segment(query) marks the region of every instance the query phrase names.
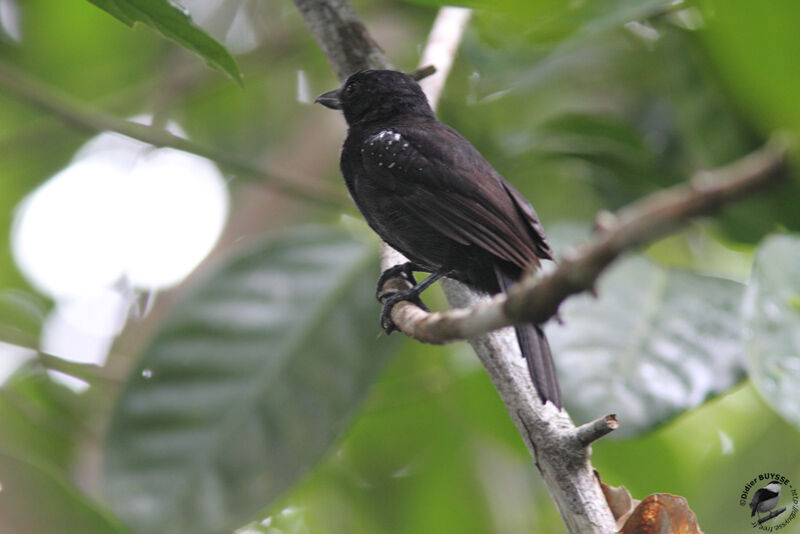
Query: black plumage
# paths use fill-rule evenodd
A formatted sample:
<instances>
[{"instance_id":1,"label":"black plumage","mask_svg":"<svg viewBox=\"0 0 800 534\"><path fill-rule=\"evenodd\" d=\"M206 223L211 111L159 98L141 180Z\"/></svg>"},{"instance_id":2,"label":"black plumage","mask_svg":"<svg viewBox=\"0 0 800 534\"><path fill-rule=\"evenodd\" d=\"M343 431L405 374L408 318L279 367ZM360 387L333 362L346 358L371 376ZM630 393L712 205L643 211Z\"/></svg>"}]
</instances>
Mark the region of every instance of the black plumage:
<instances>
[{"instance_id":1,"label":"black plumage","mask_svg":"<svg viewBox=\"0 0 800 534\"><path fill-rule=\"evenodd\" d=\"M391 308L398 300L414 300L420 291L442 275L458 280L481 292L492 294L504 291L527 271L536 270L543 259L552 260L552 252L535 211L527 200L492 167L470 143L452 128L438 121L419 85L412 77L399 72L384 70L365 70L350 76L340 89L321 95L316 101L330 108L343 110L349 128L341 156L341 170L352 198L370 226L381 238L408 258L412 264L392 272L409 274L412 270L434 273L414 290L384 296L384 326L391 329L389 314ZM538 325L519 325L516 331L521 350L527 360L534 384L543 402L548 400L561 408L561 396L547 338Z\"/></svg>"}]
</instances>

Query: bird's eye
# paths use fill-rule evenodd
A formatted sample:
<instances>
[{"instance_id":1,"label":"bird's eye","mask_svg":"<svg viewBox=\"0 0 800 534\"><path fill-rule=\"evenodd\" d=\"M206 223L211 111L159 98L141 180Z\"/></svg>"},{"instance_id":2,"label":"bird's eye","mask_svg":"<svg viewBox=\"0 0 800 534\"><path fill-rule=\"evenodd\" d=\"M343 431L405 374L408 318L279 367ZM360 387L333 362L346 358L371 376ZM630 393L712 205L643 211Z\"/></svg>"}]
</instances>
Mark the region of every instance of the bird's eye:
<instances>
[{"instance_id":1,"label":"bird's eye","mask_svg":"<svg viewBox=\"0 0 800 534\"><path fill-rule=\"evenodd\" d=\"M349 95L353 93L355 90L356 85L355 83L351 83L346 85L344 89L344 93Z\"/></svg>"}]
</instances>

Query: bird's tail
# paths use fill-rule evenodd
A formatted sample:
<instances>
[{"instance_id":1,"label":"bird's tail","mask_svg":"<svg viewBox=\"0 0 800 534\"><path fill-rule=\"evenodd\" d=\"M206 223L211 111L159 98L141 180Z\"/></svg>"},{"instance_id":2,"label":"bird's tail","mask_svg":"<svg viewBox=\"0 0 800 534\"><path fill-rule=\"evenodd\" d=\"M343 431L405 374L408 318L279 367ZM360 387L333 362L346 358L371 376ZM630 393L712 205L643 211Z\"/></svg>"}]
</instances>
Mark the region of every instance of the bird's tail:
<instances>
[{"instance_id":1,"label":"bird's tail","mask_svg":"<svg viewBox=\"0 0 800 534\"><path fill-rule=\"evenodd\" d=\"M549 344L541 325L529 324L515 326L516 335L521 352L527 363L534 387L543 403L552 402L557 408L561 409L562 405L561 393L555 368ZM499 267L495 269L500 287L504 293L514 281L507 273L503 273Z\"/></svg>"}]
</instances>

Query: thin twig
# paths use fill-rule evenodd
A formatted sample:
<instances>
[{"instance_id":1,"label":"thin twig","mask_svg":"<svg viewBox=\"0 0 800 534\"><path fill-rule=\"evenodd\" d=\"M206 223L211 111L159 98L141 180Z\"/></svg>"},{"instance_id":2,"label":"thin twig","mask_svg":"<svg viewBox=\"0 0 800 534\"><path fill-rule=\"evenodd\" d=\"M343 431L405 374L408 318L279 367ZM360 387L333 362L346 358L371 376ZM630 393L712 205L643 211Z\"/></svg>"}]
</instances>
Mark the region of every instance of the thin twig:
<instances>
[{"instance_id":1,"label":"thin twig","mask_svg":"<svg viewBox=\"0 0 800 534\"><path fill-rule=\"evenodd\" d=\"M590 444L607 435L618 428L619 424L617 420L616 414L610 414L603 417L582 425L576 429L576 437L579 443L584 447L588 447Z\"/></svg>"},{"instance_id":2,"label":"thin twig","mask_svg":"<svg viewBox=\"0 0 800 534\"><path fill-rule=\"evenodd\" d=\"M757 520L757 524L760 525L765 522L770 520L780 515L786 511L787 507L786 506L773 510L768 516L761 517Z\"/></svg>"},{"instance_id":3,"label":"thin twig","mask_svg":"<svg viewBox=\"0 0 800 534\"><path fill-rule=\"evenodd\" d=\"M418 82L436 73L436 67L432 65L426 65L408 73L408 74Z\"/></svg>"},{"instance_id":4,"label":"thin twig","mask_svg":"<svg viewBox=\"0 0 800 534\"><path fill-rule=\"evenodd\" d=\"M0 86L23 100L40 108L66 122L80 128L94 132L112 131L157 147L169 147L209 159L236 174L261 180L278 191L315 204L339 209L347 204L343 197L327 185L320 183L310 183L306 177L294 176L283 170L257 167L226 152L185 139L162 129L122 119L87 105L35 79L0 59Z\"/></svg>"},{"instance_id":5,"label":"thin twig","mask_svg":"<svg viewBox=\"0 0 800 534\"><path fill-rule=\"evenodd\" d=\"M73 377L78 378L92 384L103 382L119 385L124 383L124 379L120 377L111 376L107 368L96 364L71 361L46 353L37 350L36 352L39 363L47 369L60 372Z\"/></svg>"},{"instance_id":6,"label":"thin twig","mask_svg":"<svg viewBox=\"0 0 800 534\"><path fill-rule=\"evenodd\" d=\"M14 329L0 327L0 343L4 343L26 351L30 351L32 358L36 358L40 364L45 368L63 373L83 380L90 383L103 382L122 382L122 378L110 375L107 368L95 364L70 361L48 353L43 352L38 349L38 339Z\"/></svg>"}]
</instances>

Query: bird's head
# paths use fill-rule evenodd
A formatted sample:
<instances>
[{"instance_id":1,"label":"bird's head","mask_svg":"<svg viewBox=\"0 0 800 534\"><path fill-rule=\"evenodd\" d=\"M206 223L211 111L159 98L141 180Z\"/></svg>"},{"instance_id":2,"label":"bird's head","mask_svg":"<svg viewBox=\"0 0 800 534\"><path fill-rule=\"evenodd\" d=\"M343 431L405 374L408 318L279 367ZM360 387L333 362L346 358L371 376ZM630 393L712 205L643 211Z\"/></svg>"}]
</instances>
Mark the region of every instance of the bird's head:
<instances>
[{"instance_id":1,"label":"bird's head","mask_svg":"<svg viewBox=\"0 0 800 534\"><path fill-rule=\"evenodd\" d=\"M779 493L782 485L780 481L772 481L765 487L769 490L776 493Z\"/></svg>"},{"instance_id":2,"label":"bird's head","mask_svg":"<svg viewBox=\"0 0 800 534\"><path fill-rule=\"evenodd\" d=\"M385 70L364 70L351 75L340 88L320 95L315 101L329 108L342 110L349 125L378 121L385 121L408 115L417 116L434 117L433 112L422 89L412 76L397 71Z\"/></svg>"}]
</instances>

